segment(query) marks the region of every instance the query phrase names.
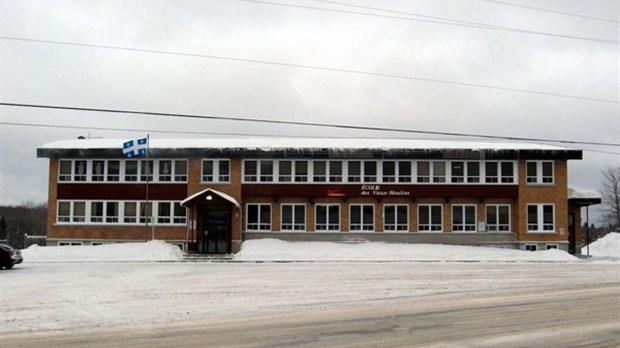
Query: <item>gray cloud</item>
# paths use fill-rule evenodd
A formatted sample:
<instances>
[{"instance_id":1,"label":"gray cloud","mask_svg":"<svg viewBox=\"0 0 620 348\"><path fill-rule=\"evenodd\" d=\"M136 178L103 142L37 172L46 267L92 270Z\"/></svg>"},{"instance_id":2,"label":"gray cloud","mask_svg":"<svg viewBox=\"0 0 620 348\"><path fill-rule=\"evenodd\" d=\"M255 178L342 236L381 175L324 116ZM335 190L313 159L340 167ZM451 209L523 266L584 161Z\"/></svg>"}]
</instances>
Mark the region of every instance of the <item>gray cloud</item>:
<instances>
[{"instance_id":1,"label":"gray cloud","mask_svg":"<svg viewBox=\"0 0 620 348\"><path fill-rule=\"evenodd\" d=\"M620 119L618 105L614 104L401 79L160 54L1 40L1 101L277 119L502 135L620 143ZM534 90L607 99L619 99L618 45L365 16L219 0L203 1L2 1L1 26L3 36L10 36L286 62ZM618 25L478 1L429 1L389 1L379 4L384 8L554 33L618 40ZM88 135L88 131L20 127L0 125L1 164L0 203L16 204L26 200L45 202L47 194L47 162L35 156L36 147L46 142ZM168 120L137 116L35 110L0 107L0 119L5 122L26 122L110 127L277 134L367 136L372 133L283 126L266 126L216 121ZM603 167L620 164L619 156L585 151L584 160L571 162L570 185L596 190ZM536 6L613 19L620 18L617 0L582 2L536 2ZM121 138L135 136L132 132L92 131L91 136ZM313 2L287 3L355 10ZM354 3L379 7L375 2L359 0ZM598 150L616 152L620 149L594 147ZM154 133L154 138L174 136Z\"/></svg>"}]
</instances>

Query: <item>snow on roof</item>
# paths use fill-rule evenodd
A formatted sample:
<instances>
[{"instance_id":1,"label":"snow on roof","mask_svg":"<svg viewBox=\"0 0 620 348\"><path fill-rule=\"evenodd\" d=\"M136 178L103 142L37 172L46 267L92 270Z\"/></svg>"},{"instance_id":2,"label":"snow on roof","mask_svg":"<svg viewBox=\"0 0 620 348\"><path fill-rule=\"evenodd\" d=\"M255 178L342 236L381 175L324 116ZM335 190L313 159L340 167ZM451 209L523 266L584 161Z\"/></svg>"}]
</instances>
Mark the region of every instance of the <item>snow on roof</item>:
<instances>
[{"instance_id":1,"label":"snow on roof","mask_svg":"<svg viewBox=\"0 0 620 348\"><path fill-rule=\"evenodd\" d=\"M217 149L240 149L238 148L268 150L287 149L323 149L327 148L340 149L404 149L457 150L461 149L474 150L536 150L559 151L572 150L567 148L543 144L507 142L459 141L416 139L403 139L343 138L268 137L239 137L235 138L214 138L150 139L149 147L153 149L180 149L184 148ZM73 139L53 142L42 145L39 149L109 149L122 148L123 143L129 139Z\"/></svg>"},{"instance_id":2,"label":"snow on roof","mask_svg":"<svg viewBox=\"0 0 620 348\"><path fill-rule=\"evenodd\" d=\"M238 208L242 208L239 202L233 197L225 193L209 188L205 189L192 195L183 200L179 205L184 206L189 202L201 195L208 192L212 192L213 194L217 195L233 204Z\"/></svg>"},{"instance_id":3,"label":"snow on roof","mask_svg":"<svg viewBox=\"0 0 620 348\"><path fill-rule=\"evenodd\" d=\"M601 199L601 195L598 192L589 190L572 188L568 187L568 199Z\"/></svg>"}]
</instances>

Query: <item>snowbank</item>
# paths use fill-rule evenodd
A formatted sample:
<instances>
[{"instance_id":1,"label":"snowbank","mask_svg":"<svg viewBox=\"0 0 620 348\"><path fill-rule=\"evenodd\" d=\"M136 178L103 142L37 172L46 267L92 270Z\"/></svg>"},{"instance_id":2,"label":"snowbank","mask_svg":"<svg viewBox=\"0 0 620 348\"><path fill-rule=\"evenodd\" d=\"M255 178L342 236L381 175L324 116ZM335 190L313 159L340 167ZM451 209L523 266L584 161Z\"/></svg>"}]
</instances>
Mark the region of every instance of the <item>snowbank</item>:
<instances>
[{"instance_id":1,"label":"snowbank","mask_svg":"<svg viewBox=\"0 0 620 348\"><path fill-rule=\"evenodd\" d=\"M355 243L313 242L288 242L274 239L249 240L243 243L241 251L235 255L234 259L240 261L495 261L560 262L577 261L577 258L563 251L551 250L533 252L511 249L433 244L404 244L375 242Z\"/></svg>"},{"instance_id":2,"label":"snowbank","mask_svg":"<svg viewBox=\"0 0 620 348\"><path fill-rule=\"evenodd\" d=\"M612 232L590 244L589 251L591 256L595 257L599 257L620 259L620 232ZM582 251L582 255L587 255L587 248L583 246Z\"/></svg>"},{"instance_id":3,"label":"snowbank","mask_svg":"<svg viewBox=\"0 0 620 348\"><path fill-rule=\"evenodd\" d=\"M24 262L90 262L123 261L177 261L182 259L183 253L179 247L165 242L156 240L142 243L133 243L111 244L92 246L52 246L42 247L37 245L33 245L21 251L24 258Z\"/></svg>"}]
</instances>

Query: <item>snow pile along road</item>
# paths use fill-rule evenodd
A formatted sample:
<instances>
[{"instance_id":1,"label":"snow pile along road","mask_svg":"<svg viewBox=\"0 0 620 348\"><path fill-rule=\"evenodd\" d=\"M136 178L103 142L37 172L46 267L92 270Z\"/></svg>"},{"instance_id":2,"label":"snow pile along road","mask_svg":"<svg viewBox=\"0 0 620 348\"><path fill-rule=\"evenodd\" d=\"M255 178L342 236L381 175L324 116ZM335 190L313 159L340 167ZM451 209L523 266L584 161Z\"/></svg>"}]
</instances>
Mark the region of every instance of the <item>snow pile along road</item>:
<instances>
[{"instance_id":1,"label":"snow pile along road","mask_svg":"<svg viewBox=\"0 0 620 348\"><path fill-rule=\"evenodd\" d=\"M589 248L589 252L591 256L605 258L620 259L620 232L612 232L590 244ZM582 251L582 255L587 255L587 248L583 246Z\"/></svg>"},{"instance_id":2,"label":"snow pile along road","mask_svg":"<svg viewBox=\"0 0 620 348\"><path fill-rule=\"evenodd\" d=\"M177 246L161 241L155 240L142 243L133 243L111 244L92 246L56 246L42 247L37 245L33 245L21 251L25 262L95 262L118 261L177 261L183 259L183 251Z\"/></svg>"},{"instance_id":3,"label":"snow pile along road","mask_svg":"<svg viewBox=\"0 0 620 348\"><path fill-rule=\"evenodd\" d=\"M245 241L240 252L235 255L234 259L240 261L450 261L454 262L461 261L491 261L514 262L520 261L533 262L564 262L577 261L577 258L563 251L557 250L549 250L533 252L511 249L433 244L407 244L374 242L352 243L317 242L289 242L273 239L262 239Z\"/></svg>"}]
</instances>

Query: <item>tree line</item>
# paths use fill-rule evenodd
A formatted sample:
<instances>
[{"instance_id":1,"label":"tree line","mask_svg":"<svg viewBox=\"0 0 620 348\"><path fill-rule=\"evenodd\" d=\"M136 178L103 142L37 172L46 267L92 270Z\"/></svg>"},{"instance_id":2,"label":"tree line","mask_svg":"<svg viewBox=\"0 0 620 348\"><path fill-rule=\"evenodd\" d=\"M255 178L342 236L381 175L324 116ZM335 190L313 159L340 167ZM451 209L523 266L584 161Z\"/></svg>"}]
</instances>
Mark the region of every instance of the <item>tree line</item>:
<instances>
[{"instance_id":1,"label":"tree line","mask_svg":"<svg viewBox=\"0 0 620 348\"><path fill-rule=\"evenodd\" d=\"M25 234L31 235L46 236L47 203L38 203L26 202L16 206L0 206L0 241L3 241L17 248L25 248Z\"/></svg>"}]
</instances>

